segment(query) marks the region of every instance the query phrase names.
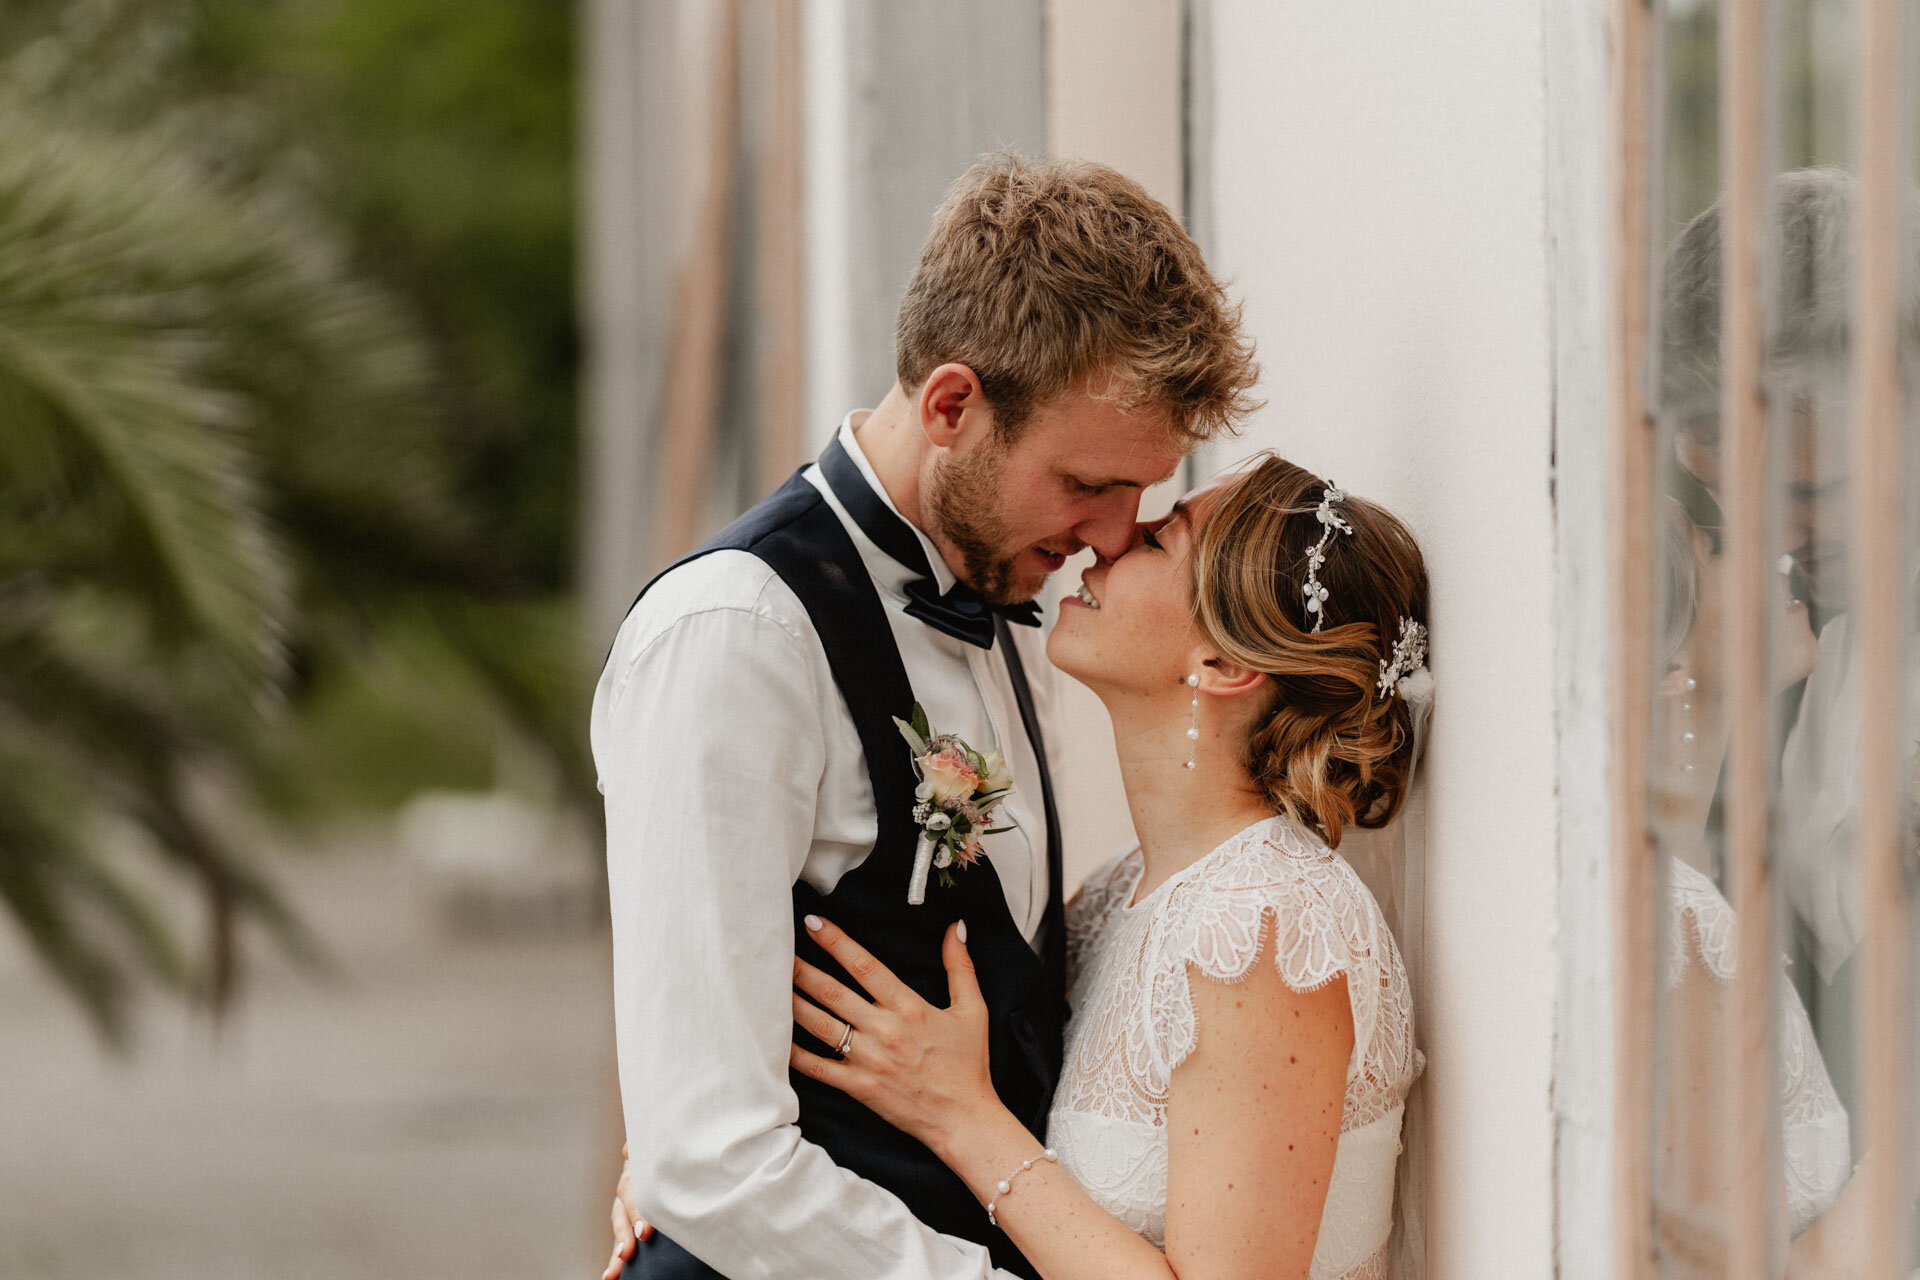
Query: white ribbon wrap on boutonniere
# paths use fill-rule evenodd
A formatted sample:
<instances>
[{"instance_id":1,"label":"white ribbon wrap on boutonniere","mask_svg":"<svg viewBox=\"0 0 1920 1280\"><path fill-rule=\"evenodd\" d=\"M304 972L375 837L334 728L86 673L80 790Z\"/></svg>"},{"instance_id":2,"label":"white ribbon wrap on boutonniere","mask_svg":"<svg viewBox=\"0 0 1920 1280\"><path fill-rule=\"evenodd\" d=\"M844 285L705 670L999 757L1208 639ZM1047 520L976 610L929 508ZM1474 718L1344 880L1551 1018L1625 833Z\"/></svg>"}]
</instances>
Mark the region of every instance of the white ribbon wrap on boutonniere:
<instances>
[{"instance_id":1,"label":"white ribbon wrap on boutonniere","mask_svg":"<svg viewBox=\"0 0 1920 1280\"><path fill-rule=\"evenodd\" d=\"M956 735L932 732L922 705L914 703L911 722L893 717L910 749L918 782L915 793L914 821L919 830L907 897L909 905L923 905L930 872L938 870L941 887L952 887L954 867L969 868L981 859L980 837L1007 831L1012 827L989 827L992 813L1012 790L1012 776L999 751L977 752Z\"/></svg>"}]
</instances>

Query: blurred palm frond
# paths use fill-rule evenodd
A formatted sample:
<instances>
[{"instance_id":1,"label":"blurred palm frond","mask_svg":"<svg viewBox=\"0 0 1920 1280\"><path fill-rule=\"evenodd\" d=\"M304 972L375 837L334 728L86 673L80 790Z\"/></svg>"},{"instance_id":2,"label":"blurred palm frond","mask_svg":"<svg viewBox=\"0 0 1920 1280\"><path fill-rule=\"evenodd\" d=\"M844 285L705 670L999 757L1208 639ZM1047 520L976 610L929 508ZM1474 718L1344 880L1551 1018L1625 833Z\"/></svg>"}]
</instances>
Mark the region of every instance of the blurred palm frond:
<instances>
[{"instance_id":1,"label":"blurred palm frond","mask_svg":"<svg viewBox=\"0 0 1920 1280\"><path fill-rule=\"evenodd\" d=\"M473 446L474 404L533 404L462 384L448 358L475 324L492 356L524 346L493 296L454 289L466 310L434 311L438 294L488 275L437 241L435 267L413 279L406 241L364 210L395 190L453 226L492 206L495 155L451 205L424 175L385 188L343 183L337 142L383 143L301 114L316 100L286 93L286 31L302 30L298 14L203 0L19 0L0 16L0 903L112 1042L124 1038L128 993L142 975L217 1008L235 987L239 921L251 918L299 957L319 950L205 798L225 787L293 814L340 803L309 765L393 758L373 726L348 741L315 710L409 644L440 687L478 690L495 722L542 749L576 809L598 810L575 716L582 699L570 610L555 589L552 548L527 555L519 544L545 520L537 483L503 509L499 445ZM389 6L351 0L310 32L336 61L316 83L373 92L385 61L416 45ZM446 62L521 54L504 31L566 32L565 18L499 0L479 37L466 7L422 0ZM528 224L566 226L565 176L534 150L510 153L523 186L563 193ZM426 718L470 756L476 720L432 706ZM414 147L462 125L466 111L411 122ZM189 946L175 924L183 895L204 915L204 939ZM487 74L466 66L461 93L487 102ZM565 433L519 425L552 458ZM533 332L550 333L553 299L542 294ZM535 78L566 99L549 57Z\"/></svg>"},{"instance_id":2,"label":"blurred palm frond","mask_svg":"<svg viewBox=\"0 0 1920 1280\"><path fill-rule=\"evenodd\" d=\"M37 105L0 94L0 774L0 896L42 956L114 1037L128 980L137 969L218 1003L232 990L237 914L254 915L299 950L309 949L293 918L261 877L226 845L192 799L194 772L228 765L283 694L296 612L296 555L275 516L276 494L313 494L306 507L325 510L329 493L396 513L386 523L438 528L433 476L382 440L381 417L400 418L422 399L423 376L403 328L292 210L235 195L156 138L78 128ZM190 964L158 909L100 853L100 829L109 815L144 831L146 844L196 887L209 916L204 956Z\"/></svg>"}]
</instances>

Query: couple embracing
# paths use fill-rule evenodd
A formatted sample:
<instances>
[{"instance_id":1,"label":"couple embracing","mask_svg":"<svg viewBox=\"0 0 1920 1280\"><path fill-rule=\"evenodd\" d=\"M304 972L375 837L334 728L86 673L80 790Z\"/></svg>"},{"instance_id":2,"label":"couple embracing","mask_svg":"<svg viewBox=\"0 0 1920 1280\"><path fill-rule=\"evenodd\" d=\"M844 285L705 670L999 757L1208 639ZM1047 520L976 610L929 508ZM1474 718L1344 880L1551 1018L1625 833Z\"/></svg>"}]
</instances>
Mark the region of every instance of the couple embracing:
<instances>
[{"instance_id":1,"label":"couple embracing","mask_svg":"<svg viewBox=\"0 0 1920 1280\"><path fill-rule=\"evenodd\" d=\"M898 315L896 384L875 410L850 414L819 460L645 589L618 634L595 696L591 736L607 807L618 1050L630 1157L611 1276L848 1277L1385 1276L1403 1101L1419 1069L1407 975L1380 907L1338 850L1343 834L1388 823L1403 801L1432 684L1424 665L1427 579L1417 545L1393 515L1272 456L1191 494L1164 519L1138 522L1139 495L1247 411L1256 369L1236 313L1177 220L1135 183L1099 165L993 157L963 175L940 210ZM1111 716L1138 846L1105 864L1065 903L1053 767L1074 749L1048 722L1056 669L1095 691ZM1090 546L1097 558L1043 642L1034 599L1068 556Z\"/></svg>"}]
</instances>

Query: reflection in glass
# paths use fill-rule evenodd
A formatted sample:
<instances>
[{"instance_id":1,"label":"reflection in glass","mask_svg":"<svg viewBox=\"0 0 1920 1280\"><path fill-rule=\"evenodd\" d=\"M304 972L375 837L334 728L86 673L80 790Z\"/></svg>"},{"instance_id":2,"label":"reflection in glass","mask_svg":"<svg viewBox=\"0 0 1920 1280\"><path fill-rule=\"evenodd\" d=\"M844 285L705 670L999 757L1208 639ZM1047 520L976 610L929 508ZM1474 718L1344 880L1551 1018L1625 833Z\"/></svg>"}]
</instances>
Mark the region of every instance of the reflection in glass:
<instances>
[{"instance_id":1,"label":"reflection in glass","mask_svg":"<svg viewBox=\"0 0 1920 1280\"><path fill-rule=\"evenodd\" d=\"M1766 637L1771 678L1769 836L1777 955L1756 960L1736 954L1720 824L1729 710L1721 679L1728 639L1723 617L1732 567L1723 546L1720 346L1722 319L1720 206L1695 212L1668 246L1662 278L1658 389L1655 731L1648 795L1664 886L1658 901L1663 1003L1657 1023L1656 1240L1664 1276L1719 1274L1725 1263L1734 1183L1756 1175L1729 1159L1734 1133L1765 1124L1774 1151L1765 1189L1774 1197L1775 1253L1789 1276L1847 1275L1866 1230L1854 1161L1877 1143L1860 1129L1854 1082L1856 960L1865 927L1854 857L1859 709L1866 696L1901 699L1908 726L1920 727L1920 645L1908 644L1903 689L1862 689L1848 619L1855 602L1849 487L1851 256L1857 183L1844 169L1827 166L1784 171L1771 184L1767 272L1768 545L1773 571ZM1802 153L1831 146L1828 27L1842 12L1830 4L1789 4L1782 55L1787 149ZM1776 965L1781 980L1769 1062L1779 1109L1764 1116L1738 1115L1730 1082L1740 1063L1728 985L1740 964ZM1713 94L1669 84L1668 156L1712 154L1715 121L1685 117ZM1670 77L1702 64L1698 47L1713 40L1712 9L1696 5L1675 17L1667 65ZM1698 189L1699 172L1667 169L1666 209ZM1907 295L1920 295L1919 270L1904 274ZM1920 296L1902 296L1903 310L1920 317ZM1907 526L1883 532L1911 543Z\"/></svg>"}]
</instances>

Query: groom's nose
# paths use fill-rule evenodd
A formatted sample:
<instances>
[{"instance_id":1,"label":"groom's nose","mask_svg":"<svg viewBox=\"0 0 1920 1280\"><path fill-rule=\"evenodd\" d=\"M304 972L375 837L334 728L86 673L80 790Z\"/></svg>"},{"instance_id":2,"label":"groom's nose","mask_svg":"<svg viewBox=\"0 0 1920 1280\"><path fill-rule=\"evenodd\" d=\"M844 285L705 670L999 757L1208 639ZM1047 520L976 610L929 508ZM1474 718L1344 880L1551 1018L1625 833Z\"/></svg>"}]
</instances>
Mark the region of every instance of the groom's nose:
<instances>
[{"instance_id":1,"label":"groom's nose","mask_svg":"<svg viewBox=\"0 0 1920 1280\"><path fill-rule=\"evenodd\" d=\"M1101 509L1074 526L1073 533L1083 544L1093 547L1101 557L1111 560L1123 555L1131 544L1138 513L1139 491L1134 490L1121 494L1115 494L1105 500Z\"/></svg>"}]
</instances>

